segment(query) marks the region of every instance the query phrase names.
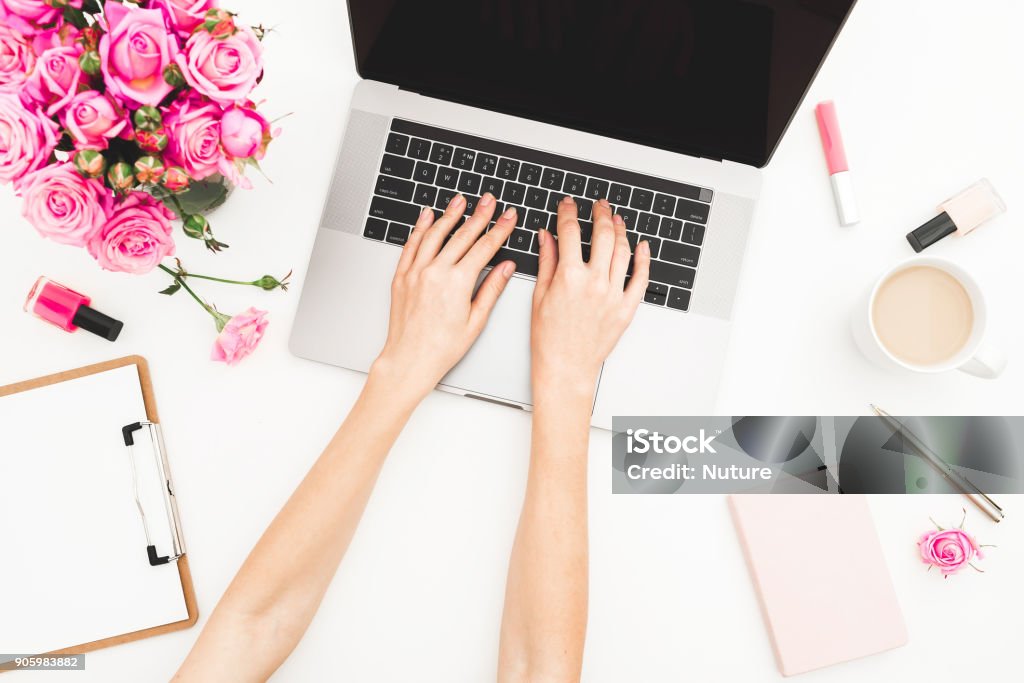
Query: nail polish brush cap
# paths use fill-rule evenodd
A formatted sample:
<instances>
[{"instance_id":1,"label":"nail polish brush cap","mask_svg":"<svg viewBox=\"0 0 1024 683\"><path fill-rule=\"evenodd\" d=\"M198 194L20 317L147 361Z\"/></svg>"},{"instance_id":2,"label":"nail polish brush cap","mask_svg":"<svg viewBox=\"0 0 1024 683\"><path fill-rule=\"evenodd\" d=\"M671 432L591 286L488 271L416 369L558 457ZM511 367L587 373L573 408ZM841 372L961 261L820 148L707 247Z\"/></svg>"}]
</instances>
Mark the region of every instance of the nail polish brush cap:
<instances>
[{"instance_id":1,"label":"nail polish brush cap","mask_svg":"<svg viewBox=\"0 0 1024 683\"><path fill-rule=\"evenodd\" d=\"M987 179L982 179L951 198L940 204L939 209L942 213L907 235L907 239L915 251L919 252L955 232L963 236L1006 211L1005 203Z\"/></svg>"}]
</instances>

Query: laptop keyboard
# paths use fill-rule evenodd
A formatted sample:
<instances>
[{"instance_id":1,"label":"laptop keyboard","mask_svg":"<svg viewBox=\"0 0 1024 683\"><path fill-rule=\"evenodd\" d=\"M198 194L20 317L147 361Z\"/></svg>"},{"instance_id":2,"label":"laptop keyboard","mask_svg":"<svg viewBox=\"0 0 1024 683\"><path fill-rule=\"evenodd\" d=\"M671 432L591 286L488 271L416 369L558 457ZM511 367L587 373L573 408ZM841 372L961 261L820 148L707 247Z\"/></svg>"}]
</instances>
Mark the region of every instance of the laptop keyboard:
<instances>
[{"instance_id":1,"label":"laptop keyboard","mask_svg":"<svg viewBox=\"0 0 1024 683\"><path fill-rule=\"evenodd\" d=\"M495 218L511 205L517 209L517 227L490 264L514 260L517 274L535 277L538 271L538 230L544 227L556 235L557 204L566 194L575 198L582 233L584 261L589 259L592 230L592 203L605 197L625 222L631 251L642 238L651 244L650 282L644 300L649 304L688 311L713 198L713 190L688 185L395 118L384 149L364 231L364 237L399 246L404 245L423 205L433 206L438 217L457 192L467 199L466 217L472 214L482 193L491 192L497 199Z\"/></svg>"}]
</instances>

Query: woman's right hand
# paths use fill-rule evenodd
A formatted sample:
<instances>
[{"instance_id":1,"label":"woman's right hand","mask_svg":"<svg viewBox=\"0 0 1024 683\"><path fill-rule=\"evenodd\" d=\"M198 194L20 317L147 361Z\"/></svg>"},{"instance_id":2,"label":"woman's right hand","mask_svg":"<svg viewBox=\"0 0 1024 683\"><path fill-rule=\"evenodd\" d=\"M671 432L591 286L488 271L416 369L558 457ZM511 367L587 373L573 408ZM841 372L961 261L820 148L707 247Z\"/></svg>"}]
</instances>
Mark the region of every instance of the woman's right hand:
<instances>
[{"instance_id":1,"label":"woman's right hand","mask_svg":"<svg viewBox=\"0 0 1024 683\"><path fill-rule=\"evenodd\" d=\"M545 230L539 231L540 249L539 271L534 292L531 337L533 386L535 393L549 389L569 390L593 396L601 366L631 321L648 285L650 250L647 241L640 242L635 250L633 274L627 287L623 288L631 257L624 221L613 213L607 200L603 199L593 204L593 230L589 262L583 262L581 246L581 234L575 201L567 197L558 204L557 241Z\"/></svg>"}]
</instances>

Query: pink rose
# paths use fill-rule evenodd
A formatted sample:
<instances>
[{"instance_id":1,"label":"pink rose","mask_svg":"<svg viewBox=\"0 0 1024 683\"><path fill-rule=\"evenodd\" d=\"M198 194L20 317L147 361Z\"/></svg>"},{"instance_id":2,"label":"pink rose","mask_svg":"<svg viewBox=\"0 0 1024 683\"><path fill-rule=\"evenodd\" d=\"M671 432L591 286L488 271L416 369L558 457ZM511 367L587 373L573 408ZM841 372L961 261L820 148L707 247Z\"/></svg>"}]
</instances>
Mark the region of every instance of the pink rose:
<instances>
[{"instance_id":1,"label":"pink rose","mask_svg":"<svg viewBox=\"0 0 1024 683\"><path fill-rule=\"evenodd\" d=\"M217 7L217 0L151 0L148 6L155 9L159 9L163 12L170 27L176 30L182 38L187 38L197 26L203 22L208 11Z\"/></svg>"},{"instance_id":2,"label":"pink rose","mask_svg":"<svg viewBox=\"0 0 1024 683\"><path fill-rule=\"evenodd\" d=\"M20 33L5 25L0 25L0 87L8 85L18 85L23 82L34 68L36 61L36 56L27 39Z\"/></svg>"},{"instance_id":3,"label":"pink rose","mask_svg":"<svg viewBox=\"0 0 1024 683\"><path fill-rule=\"evenodd\" d=\"M944 575L955 573L969 564L975 557L984 558L977 541L971 535L959 528L944 530L928 532L921 537L918 543L923 562L939 568Z\"/></svg>"},{"instance_id":4,"label":"pink rose","mask_svg":"<svg viewBox=\"0 0 1024 683\"><path fill-rule=\"evenodd\" d=\"M24 84L24 95L46 107L47 115L52 116L65 107L78 91L83 75L79 63L80 49L72 46L61 46L48 49L39 55L35 68Z\"/></svg>"},{"instance_id":5,"label":"pink rose","mask_svg":"<svg viewBox=\"0 0 1024 683\"><path fill-rule=\"evenodd\" d=\"M108 140L122 134L128 123L126 112L108 96L95 91L84 91L72 98L62 115L62 121L78 148L105 149L108 145Z\"/></svg>"},{"instance_id":6,"label":"pink rose","mask_svg":"<svg viewBox=\"0 0 1024 683\"><path fill-rule=\"evenodd\" d=\"M59 129L56 123L47 117L34 106L27 108L15 92L0 92L0 184L10 183L35 170L47 162L57 143Z\"/></svg>"},{"instance_id":7,"label":"pink rose","mask_svg":"<svg viewBox=\"0 0 1024 683\"><path fill-rule=\"evenodd\" d=\"M241 159L255 158L262 159L271 138L270 126L266 119L253 108L235 106L225 111L221 119L221 143L224 150L231 157Z\"/></svg>"},{"instance_id":8,"label":"pink rose","mask_svg":"<svg viewBox=\"0 0 1024 683\"><path fill-rule=\"evenodd\" d=\"M261 341L268 323L265 317L267 313L251 307L245 311L230 318L216 339L211 354L211 360L223 362L229 365L234 365L252 353Z\"/></svg>"},{"instance_id":9,"label":"pink rose","mask_svg":"<svg viewBox=\"0 0 1024 683\"><path fill-rule=\"evenodd\" d=\"M33 28L51 24L61 15L62 11L50 5L44 0L0 0L0 23L14 28L24 34L29 34ZM81 8L83 0L68 0L67 5L76 8Z\"/></svg>"},{"instance_id":10,"label":"pink rose","mask_svg":"<svg viewBox=\"0 0 1024 683\"><path fill-rule=\"evenodd\" d=\"M221 165L225 160L220 146L221 130L221 109L215 104L202 102L198 97L181 98L173 103L163 119L169 139L164 155L167 162L172 165L182 166L191 178L199 180L218 172Z\"/></svg>"},{"instance_id":11,"label":"pink rose","mask_svg":"<svg viewBox=\"0 0 1024 683\"><path fill-rule=\"evenodd\" d=\"M149 194L141 192L131 192L111 213L105 225L93 235L88 245L88 250L102 268L110 271L143 274L153 270L164 258L175 254L175 245L172 238L170 221L175 215Z\"/></svg>"},{"instance_id":12,"label":"pink rose","mask_svg":"<svg viewBox=\"0 0 1024 683\"><path fill-rule=\"evenodd\" d=\"M221 38L216 38L206 31L196 31L186 43L184 53L178 55L177 61L188 83L195 89L211 99L224 105L244 101L255 86L263 71L262 46L254 32L249 27L241 27L234 34Z\"/></svg>"},{"instance_id":13,"label":"pink rose","mask_svg":"<svg viewBox=\"0 0 1024 683\"><path fill-rule=\"evenodd\" d=\"M47 166L21 179L17 186L18 192L24 197L23 216L30 221L41 235L58 243L81 247L86 245L95 233L100 230L106 221L112 202L111 194L99 180L83 178L70 162Z\"/></svg>"},{"instance_id":14,"label":"pink rose","mask_svg":"<svg viewBox=\"0 0 1024 683\"><path fill-rule=\"evenodd\" d=\"M165 81L163 74L165 68L173 62L178 53L177 38L167 32L161 10L144 9L125 3L108 1L104 8L108 31L100 40L99 48L104 79L109 91L130 105L156 105L171 92L172 86Z\"/></svg>"}]
</instances>

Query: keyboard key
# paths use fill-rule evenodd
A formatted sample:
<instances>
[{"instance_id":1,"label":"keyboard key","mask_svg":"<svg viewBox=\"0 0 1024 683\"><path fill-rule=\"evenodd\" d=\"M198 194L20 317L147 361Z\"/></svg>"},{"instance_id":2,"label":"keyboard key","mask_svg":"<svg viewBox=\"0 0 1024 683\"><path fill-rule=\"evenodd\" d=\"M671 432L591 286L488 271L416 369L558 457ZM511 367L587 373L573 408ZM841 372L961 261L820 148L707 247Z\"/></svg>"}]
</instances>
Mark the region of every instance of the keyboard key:
<instances>
[{"instance_id":1,"label":"keyboard key","mask_svg":"<svg viewBox=\"0 0 1024 683\"><path fill-rule=\"evenodd\" d=\"M561 189L564 178L565 172L549 168L544 171L541 182L541 186L548 190L560 191Z\"/></svg>"},{"instance_id":2,"label":"keyboard key","mask_svg":"<svg viewBox=\"0 0 1024 683\"><path fill-rule=\"evenodd\" d=\"M634 252L637 245L640 237L639 233L630 230L626 232L627 241L628 241L631 253Z\"/></svg>"},{"instance_id":3,"label":"keyboard key","mask_svg":"<svg viewBox=\"0 0 1024 683\"><path fill-rule=\"evenodd\" d=\"M502 198L502 192L504 183L502 180L492 177L483 177L480 189L481 194L489 192L497 198Z\"/></svg>"},{"instance_id":4,"label":"keyboard key","mask_svg":"<svg viewBox=\"0 0 1024 683\"><path fill-rule=\"evenodd\" d=\"M416 163L414 178L417 182L429 184L433 184L434 183L438 167L433 164L421 161Z\"/></svg>"},{"instance_id":5,"label":"keyboard key","mask_svg":"<svg viewBox=\"0 0 1024 683\"><path fill-rule=\"evenodd\" d=\"M463 171L460 176L458 188L459 192L475 194L480 193L481 176L477 174L465 171Z\"/></svg>"},{"instance_id":6,"label":"keyboard key","mask_svg":"<svg viewBox=\"0 0 1024 683\"><path fill-rule=\"evenodd\" d=\"M692 268L669 263L659 260L651 261L650 268L650 280L657 282L664 283L679 287L692 288L695 274L696 271ZM669 243L663 243L662 248L663 249Z\"/></svg>"},{"instance_id":7,"label":"keyboard key","mask_svg":"<svg viewBox=\"0 0 1024 683\"><path fill-rule=\"evenodd\" d=\"M705 226L693 223L686 223L682 231L682 241L692 244L700 246L703 242L705 234Z\"/></svg>"},{"instance_id":8,"label":"keyboard key","mask_svg":"<svg viewBox=\"0 0 1024 683\"><path fill-rule=\"evenodd\" d=\"M637 221L636 228L638 232L648 235L657 235L659 227L659 217L649 213L640 213Z\"/></svg>"},{"instance_id":9,"label":"keyboard key","mask_svg":"<svg viewBox=\"0 0 1024 683\"><path fill-rule=\"evenodd\" d=\"M459 172L455 169L448 167L441 167L438 171L435 182L440 187L451 189L455 189L458 184Z\"/></svg>"},{"instance_id":10,"label":"keyboard key","mask_svg":"<svg viewBox=\"0 0 1024 683\"><path fill-rule=\"evenodd\" d=\"M458 148L455 152L451 164L453 167L465 170L472 170L473 168L476 154L474 151L462 148Z\"/></svg>"},{"instance_id":11,"label":"keyboard key","mask_svg":"<svg viewBox=\"0 0 1024 683\"><path fill-rule=\"evenodd\" d=\"M377 181L375 188L375 194L402 200L407 201L412 200L415 185L409 181L400 179L385 175L379 175Z\"/></svg>"},{"instance_id":12,"label":"keyboard key","mask_svg":"<svg viewBox=\"0 0 1024 683\"><path fill-rule=\"evenodd\" d=\"M593 223L590 221L580 220L579 222L581 233L581 240L586 243L590 243L592 241L593 227Z\"/></svg>"},{"instance_id":13,"label":"keyboard key","mask_svg":"<svg viewBox=\"0 0 1024 683\"><path fill-rule=\"evenodd\" d=\"M557 191L550 191L546 207L546 210L553 213L557 213L559 204L565 197L564 193Z\"/></svg>"},{"instance_id":14,"label":"keyboard key","mask_svg":"<svg viewBox=\"0 0 1024 683\"><path fill-rule=\"evenodd\" d=\"M638 212L630 209L619 207L617 212L623 220L626 226L627 230L635 230L638 216Z\"/></svg>"},{"instance_id":15,"label":"keyboard key","mask_svg":"<svg viewBox=\"0 0 1024 683\"><path fill-rule=\"evenodd\" d=\"M548 222L548 214L542 211L530 209L527 215L525 225L527 229L535 231L545 227Z\"/></svg>"},{"instance_id":16,"label":"keyboard key","mask_svg":"<svg viewBox=\"0 0 1024 683\"><path fill-rule=\"evenodd\" d=\"M504 188L502 199L509 203L516 204L520 204L524 203L526 190L526 186L515 182L506 182Z\"/></svg>"},{"instance_id":17,"label":"keyboard key","mask_svg":"<svg viewBox=\"0 0 1024 683\"><path fill-rule=\"evenodd\" d=\"M593 202L588 199L578 197L574 197L577 208L578 219L583 220L591 220L592 216L592 212Z\"/></svg>"},{"instance_id":18,"label":"keyboard key","mask_svg":"<svg viewBox=\"0 0 1024 683\"><path fill-rule=\"evenodd\" d=\"M519 229L514 229L508 240L508 247L523 251L529 251L532 243L534 233L527 230Z\"/></svg>"},{"instance_id":19,"label":"keyboard key","mask_svg":"<svg viewBox=\"0 0 1024 683\"><path fill-rule=\"evenodd\" d=\"M363 236L377 240L382 240L385 238L388 226L388 221L371 217L368 218L365 226Z\"/></svg>"},{"instance_id":20,"label":"keyboard key","mask_svg":"<svg viewBox=\"0 0 1024 683\"><path fill-rule=\"evenodd\" d=\"M525 204L529 207L539 209L545 208L548 200L548 191L537 187L531 187L526 190Z\"/></svg>"},{"instance_id":21,"label":"keyboard key","mask_svg":"<svg viewBox=\"0 0 1024 683\"><path fill-rule=\"evenodd\" d=\"M540 254L540 240L539 235L535 235L532 242L530 251L534 254Z\"/></svg>"},{"instance_id":22,"label":"keyboard key","mask_svg":"<svg viewBox=\"0 0 1024 683\"><path fill-rule=\"evenodd\" d=\"M631 189L627 186L620 184L612 183L607 198L610 203L614 205L620 205L624 206L628 205L630 197Z\"/></svg>"},{"instance_id":23,"label":"keyboard key","mask_svg":"<svg viewBox=\"0 0 1024 683\"><path fill-rule=\"evenodd\" d=\"M711 203L713 196L713 191L709 189L700 189L698 194L697 199L702 202Z\"/></svg>"},{"instance_id":24,"label":"keyboard key","mask_svg":"<svg viewBox=\"0 0 1024 683\"><path fill-rule=\"evenodd\" d=\"M413 201L422 206L433 206L436 200L438 188L429 185L417 184Z\"/></svg>"},{"instance_id":25,"label":"keyboard key","mask_svg":"<svg viewBox=\"0 0 1024 683\"><path fill-rule=\"evenodd\" d=\"M442 210L446 208L451 200L458 193L453 190L445 189L441 189L434 204L434 207Z\"/></svg>"},{"instance_id":26,"label":"keyboard key","mask_svg":"<svg viewBox=\"0 0 1024 683\"><path fill-rule=\"evenodd\" d=\"M581 244L581 255L583 262L589 262L591 254L591 244Z\"/></svg>"},{"instance_id":27,"label":"keyboard key","mask_svg":"<svg viewBox=\"0 0 1024 683\"><path fill-rule=\"evenodd\" d=\"M658 305L665 305L669 291L669 286L658 283L649 282L644 298L645 302Z\"/></svg>"},{"instance_id":28,"label":"keyboard key","mask_svg":"<svg viewBox=\"0 0 1024 683\"><path fill-rule=\"evenodd\" d=\"M453 156L454 148L450 145L434 142L431 147L430 160L436 164L445 165L449 165Z\"/></svg>"},{"instance_id":29,"label":"keyboard key","mask_svg":"<svg viewBox=\"0 0 1024 683\"><path fill-rule=\"evenodd\" d=\"M633 190L629 206L635 209L646 211L650 211L653 204L653 197L654 193L648 190L637 188Z\"/></svg>"},{"instance_id":30,"label":"keyboard key","mask_svg":"<svg viewBox=\"0 0 1024 683\"><path fill-rule=\"evenodd\" d=\"M469 217L474 213L478 203L479 203L479 196L464 194L464 197L466 201L466 206L464 210L464 217Z\"/></svg>"},{"instance_id":31,"label":"keyboard key","mask_svg":"<svg viewBox=\"0 0 1024 683\"><path fill-rule=\"evenodd\" d=\"M643 241L646 241L649 245L651 252L651 258L658 258L660 251L662 242L659 238L653 237L643 236Z\"/></svg>"},{"instance_id":32,"label":"keyboard key","mask_svg":"<svg viewBox=\"0 0 1024 683\"><path fill-rule=\"evenodd\" d=\"M684 311L688 310L691 296L691 292L685 289L681 289L673 287L670 291L667 301L667 305L672 308Z\"/></svg>"},{"instance_id":33,"label":"keyboard key","mask_svg":"<svg viewBox=\"0 0 1024 683\"><path fill-rule=\"evenodd\" d=\"M372 200L369 213L371 217L384 219L389 221L393 221L409 225L415 224L419 214L420 208L413 204L403 202L392 199L379 196L375 196Z\"/></svg>"},{"instance_id":34,"label":"keyboard key","mask_svg":"<svg viewBox=\"0 0 1024 683\"><path fill-rule=\"evenodd\" d=\"M481 153L477 155L473 170L478 173L486 175L492 175L495 173L498 162L498 157L493 155Z\"/></svg>"},{"instance_id":35,"label":"keyboard key","mask_svg":"<svg viewBox=\"0 0 1024 683\"><path fill-rule=\"evenodd\" d=\"M696 267L699 259L700 249L692 245L675 242L666 242L661 252L660 257L661 260L692 267Z\"/></svg>"},{"instance_id":36,"label":"keyboard key","mask_svg":"<svg viewBox=\"0 0 1024 683\"><path fill-rule=\"evenodd\" d=\"M535 186L539 184L541 177L541 167L533 164L523 163L518 178L520 182Z\"/></svg>"},{"instance_id":37,"label":"keyboard key","mask_svg":"<svg viewBox=\"0 0 1024 683\"><path fill-rule=\"evenodd\" d=\"M547 230L553 235L557 235L558 219L557 214L548 213L547 216L548 217L547 224Z\"/></svg>"},{"instance_id":38,"label":"keyboard key","mask_svg":"<svg viewBox=\"0 0 1024 683\"><path fill-rule=\"evenodd\" d=\"M502 247L492 259L489 264L495 266L502 262L510 260L514 262L516 266L516 273L521 275L536 276L538 272L538 257L534 254L517 251Z\"/></svg>"},{"instance_id":39,"label":"keyboard key","mask_svg":"<svg viewBox=\"0 0 1024 683\"><path fill-rule=\"evenodd\" d=\"M563 192L567 194L576 195L581 195L585 192L586 182L586 178L581 175L570 173L566 175L566 178L563 185Z\"/></svg>"},{"instance_id":40,"label":"keyboard key","mask_svg":"<svg viewBox=\"0 0 1024 683\"><path fill-rule=\"evenodd\" d=\"M659 232L660 236L669 240L680 240L683 228L683 222L674 218L664 217L661 219Z\"/></svg>"},{"instance_id":41,"label":"keyboard key","mask_svg":"<svg viewBox=\"0 0 1024 683\"><path fill-rule=\"evenodd\" d=\"M609 182L593 178L591 178L586 185L585 196L590 199L595 200L607 198L609 187Z\"/></svg>"},{"instance_id":42,"label":"keyboard key","mask_svg":"<svg viewBox=\"0 0 1024 683\"><path fill-rule=\"evenodd\" d=\"M413 160L384 153L379 172L389 175L408 179L412 177L415 163Z\"/></svg>"},{"instance_id":43,"label":"keyboard key","mask_svg":"<svg viewBox=\"0 0 1024 683\"><path fill-rule=\"evenodd\" d=\"M692 221L703 224L707 223L710 207L709 205L685 199L680 199L675 210L675 217L688 221Z\"/></svg>"},{"instance_id":44,"label":"keyboard key","mask_svg":"<svg viewBox=\"0 0 1024 683\"><path fill-rule=\"evenodd\" d=\"M404 245L406 242L410 233L410 229L409 226L396 223L390 223L385 241L392 244L400 245Z\"/></svg>"},{"instance_id":45,"label":"keyboard key","mask_svg":"<svg viewBox=\"0 0 1024 683\"><path fill-rule=\"evenodd\" d=\"M520 227L524 226L526 221L527 211L524 207L518 206L508 205L504 209L513 208L516 210L516 225Z\"/></svg>"},{"instance_id":46,"label":"keyboard key","mask_svg":"<svg viewBox=\"0 0 1024 683\"><path fill-rule=\"evenodd\" d=\"M429 160L431 145L430 141L419 138L413 138L410 143L407 155L415 159L422 160Z\"/></svg>"},{"instance_id":47,"label":"keyboard key","mask_svg":"<svg viewBox=\"0 0 1024 683\"><path fill-rule=\"evenodd\" d=\"M390 133L387 140L386 147L386 151L392 154L403 156L406 154L409 143L409 136L397 133Z\"/></svg>"},{"instance_id":48,"label":"keyboard key","mask_svg":"<svg viewBox=\"0 0 1024 683\"><path fill-rule=\"evenodd\" d=\"M674 197L664 194L657 194L654 199L653 206L653 211L656 213L667 216L671 216L675 208L676 200Z\"/></svg>"},{"instance_id":49,"label":"keyboard key","mask_svg":"<svg viewBox=\"0 0 1024 683\"><path fill-rule=\"evenodd\" d=\"M518 176L520 162L515 160L507 159L503 158L498 162L496 174L504 180L516 180Z\"/></svg>"}]
</instances>

